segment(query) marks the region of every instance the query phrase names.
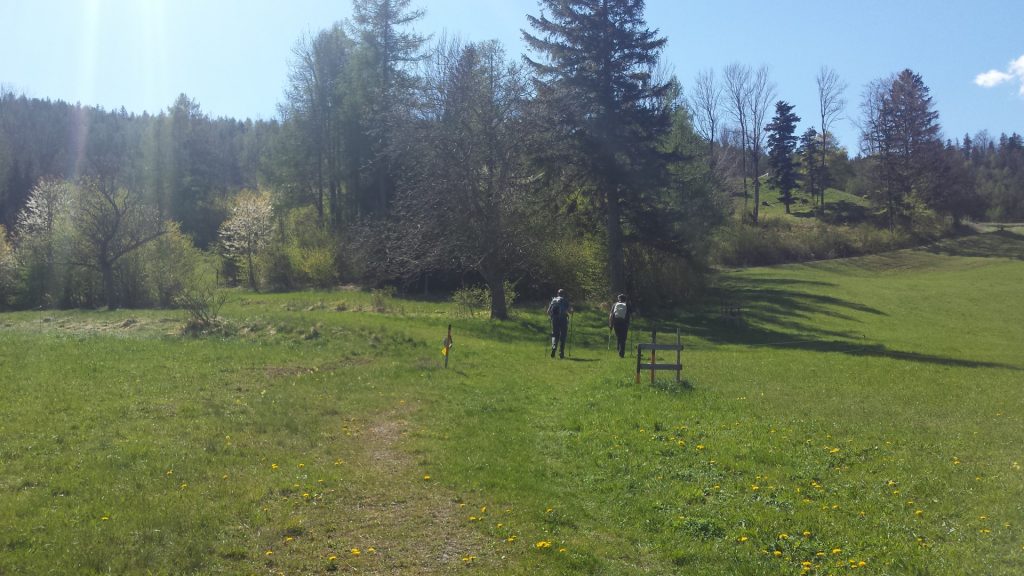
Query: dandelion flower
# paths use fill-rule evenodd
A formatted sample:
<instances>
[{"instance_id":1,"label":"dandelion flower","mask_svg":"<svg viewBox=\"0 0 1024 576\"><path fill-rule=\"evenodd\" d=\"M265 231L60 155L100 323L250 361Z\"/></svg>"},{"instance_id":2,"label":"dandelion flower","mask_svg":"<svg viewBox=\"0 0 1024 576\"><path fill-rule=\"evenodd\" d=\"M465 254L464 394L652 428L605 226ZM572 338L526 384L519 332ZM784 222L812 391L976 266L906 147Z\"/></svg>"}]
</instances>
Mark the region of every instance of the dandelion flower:
<instances>
[{"instance_id":1,"label":"dandelion flower","mask_svg":"<svg viewBox=\"0 0 1024 576\"><path fill-rule=\"evenodd\" d=\"M271 465L271 469L273 470L277 470L279 467L279 465L275 463L272 463Z\"/></svg>"},{"instance_id":2,"label":"dandelion flower","mask_svg":"<svg viewBox=\"0 0 1024 576\"><path fill-rule=\"evenodd\" d=\"M369 547L368 546L367 551L370 554L374 554L376 553L376 549L373 547Z\"/></svg>"},{"instance_id":3,"label":"dandelion flower","mask_svg":"<svg viewBox=\"0 0 1024 576\"><path fill-rule=\"evenodd\" d=\"M547 549L551 548L552 543L549 541L542 540L535 543L535 548L539 550Z\"/></svg>"},{"instance_id":4,"label":"dandelion flower","mask_svg":"<svg viewBox=\"0 0 1024 576\"><path fill-rule=\"evenodd\" d=\"M838 548L833 548L831 552L833 555L837 555L842 553L842 549L837 547Z\"/></svg>"},{"instance_id":5,"label":"dandelion flower","mask_svg":"<svg viewBox=\"0 0 1024 576\"><path fill-rule=\"evenodd\" d=\"M749 539L746 535L742 535L736 540L739 542L747 542Z\"/></svg>"},{"instance_id":6,"label":"dandelion flower","mask_svg":"<svg viewBox=\"0 0 1024 576\"><path fill-rule=\"evenodd\" d=\"M913 513L917 516L920 516L924 514L923 510L919 509L918 509Z\"/></svg>"},{"instance_id":7,"label":"dandelion flower","mask_svg":"<svg viewBox=\"0 0 1024 576\"><path fill-rule=\"evenodd\" d=\"M867 565L866 561L865 561L862 560L857 562L857 566L861 568L865 567Z\"/></svg>"},{"instance_id":8,"label":"dandelion flower","mask_svg":"<svg viewBox=\"0 0 1024 576\"><path fill-rule=\"evenodd\" d=\"M108 521L110 517L105 515L100 518L102 522L103 521Z\"/></svg>"},{"instance_id":9,"label":"dandelion flower","mask_svg":"<svg viewBox=\"0 0 1024 576\"><path fill-rule=\"evenodd\" d=\"M514 542L517 540L517 536L515 535L510 535L507 539L506 537L506 541L510 543Z\"/></svg>"},{"instance_id":10,"label":"dandelion flower","mask_svg":"<svg viewBox=\"0 0 1024 576\"><path fill-rule=\"evenodd\" d=\"M773 554L774 557L781 557L783 553L779 550L774 550L772 554Z\"/></svg>"},{"instance_id":11,"label":"dandelion flower","mask_svg":"<svg viewBox=\"0 0 1024 576\"><path fill-rule=\"evenodd\" d=\"M425 474L423 477L424 482L425 481L429 481L431 480L431 476L429 474Z\"/></svg>"},{"instance_id":12,"label":"dandelion flower","mask_svg":"<svg viewBox=\"0 0 1024 576\"><path fill-rule=\"evenodd\" d=\"M273 555L273 551L271 550L267 550L265 553L266 556L271 556Z\"/></svg>"},{"instance_id":13,"label":"dandelion flower","mask_svg":"<svg viewBox=\"0 0 1024 576\"><path fill-rule=\"evenodd\" d=\"M328 562L334 562L337 560L337 556L336 555L332 555L327 558Z\"/></svg>"},{"instance_id":14,"label":"dandelion flower","mask_svg":"<svg viewBox=\"0 0 1024 576\"><path fill-rule=\"evenodd\" d=\"M352 548L350 551L351 555L354 556L358 556L361 554L361 550L358 548Z\"/></svg>"},{"instance_id":15,"label":"dandelion flower","mask_svg":"<svg viewBox=\"0 0 1024 576\"><path fill-rule=\"evenodd\" d=\"M567 551L567 549L563 547L561 548L559 548L558 551L560 553L566 553Z\"/></svg>"}]
</instances>

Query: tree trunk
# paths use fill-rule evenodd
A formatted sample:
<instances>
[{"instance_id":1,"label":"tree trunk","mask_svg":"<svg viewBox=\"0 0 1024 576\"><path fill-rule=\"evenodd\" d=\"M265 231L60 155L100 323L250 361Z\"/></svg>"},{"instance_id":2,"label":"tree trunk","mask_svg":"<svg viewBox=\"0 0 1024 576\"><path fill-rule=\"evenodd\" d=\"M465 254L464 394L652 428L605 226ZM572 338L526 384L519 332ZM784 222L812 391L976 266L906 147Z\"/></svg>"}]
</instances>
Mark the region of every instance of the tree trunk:
<instances>
[{"instance_id":1,"label":"tree trunk","mask_svg":"<svg viewBox=\"0 0 1024 576\"><path fill-rule=\"evenodd\" d=\"M118 307L118 300L115 292L113 263L104 261L100 263L100 268L108 310L116 310Z\"/></svg>"},{"instance_id":2,"label":"tree trunk","mask_svg":"<svg viewBox=\"0 0 1024 576\"><path fill-rule=\"evenodd\" d=\"M505 299L505 274L501 265L493 255L486 255L481 265L479 271L489 289L491 301L490 306L490 318L493 320L505 320L509 317Z\"/></svg>"},{"instance_id":3,"label":"tree trunk","mask_svg":"<svg viewBox=\"0 0 1024 576\"><path fill-rule=\"evenodd\" d=\"M256 290L256 282L254 266L254 261L253 254L250 252L247 256L247 262L248 264L247 269L248 283L251 290Z\"/></svg>"},{"instance_id":4,"label":"tree trunk","mask_svg":"<svg viewBox=\"0 0 1024 576\"><path fill-rule=\"evenodd\" d=\"M607 229L607 238L609 281L611 294L617 294L625 291L625 284L623 244L621 221L621 209L619 205L620 192L616 183L608 186Z\"/></svg>"},{"instance_id":5,"label":"tree trunk","mask_svg":"<svg viewBox=\"0 0 1024 576\"><path fill-rule=\"evenodd\" d=\"M759 164L759 160L757 157L756 151L752 159L752 163L754 171L754 200L753 219L753 223L757 224L759 220L760 192Z\"/></svg>"}]
</instances>

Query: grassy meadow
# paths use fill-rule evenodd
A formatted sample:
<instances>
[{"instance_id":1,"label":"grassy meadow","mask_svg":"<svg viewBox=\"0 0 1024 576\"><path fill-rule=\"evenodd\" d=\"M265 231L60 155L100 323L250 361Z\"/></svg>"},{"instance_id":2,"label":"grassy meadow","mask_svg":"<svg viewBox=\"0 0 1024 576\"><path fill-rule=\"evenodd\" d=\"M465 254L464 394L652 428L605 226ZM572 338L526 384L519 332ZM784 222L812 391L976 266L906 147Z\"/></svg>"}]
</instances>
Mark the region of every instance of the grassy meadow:
<instances>
[{"instance_id":1,"label":"grassy meadow","mask_svg":"<svg viewBox=\"0 0 1024 576\"><path fill-rule=\"evenodd\" d=\"M603 309L577 311L570 359L548 359L544 304L519 308L507 323L455 316L450 303L389 299L357 291L234 295L222 313L235 327L231 336L181 337L182 314L172 311L48 311L0 315L0 574L653 574L1019 574L1024 558L1024 236L1000 231L917 249L861 258L725 272L705 309L635 321L636 341L654 323L665 333L680 328L685 345L683 386L670 377L634 383L634 358L619 359L608 345ZM441 342L451 321L455 343L447 370L441 366ZM720 302L741 307L740 317L722 317Z\"/></svg>"}]
</instances>

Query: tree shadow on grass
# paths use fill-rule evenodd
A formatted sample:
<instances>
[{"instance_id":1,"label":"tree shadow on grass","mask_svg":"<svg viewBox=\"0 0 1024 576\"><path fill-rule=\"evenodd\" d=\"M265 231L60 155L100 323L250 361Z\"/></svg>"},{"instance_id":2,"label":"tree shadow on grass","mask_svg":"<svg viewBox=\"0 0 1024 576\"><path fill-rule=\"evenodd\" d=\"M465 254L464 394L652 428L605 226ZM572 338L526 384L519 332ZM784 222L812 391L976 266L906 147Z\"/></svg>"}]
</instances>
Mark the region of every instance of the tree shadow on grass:
<instances>
[{"instance_id":1,"label":"tree shadow on grass","mask_svg":"<svg viewBox=\"0 0 1024 576\"><path fill-rule=\"evenodd\" d=\"M942 255L970 257L994 257L1024 260L1024 235L1005 230L995 232L971 235L952 239L944 240L923 248L930 253Z\"/></svg>"},{"instance_id":2,"label":"tree shadow on grass","mask_svg":"<svg viewBox=\"0 0 1024 576\"><path fill-rule=\"evenodd\" d=\"M784 279L755 279L743 278L721 288L715 297L708 300L699 312L686 317L678 316L672 319L685 333L715 344L729 344L780 349L840 353L849 355L884 358L946 366L973 368L996 368L1024 370L1021 366L927 354L892 349L881 343L868 341L864 335L856 330L859 314L885 316L884 312L865 304L808 291L827 284ZM846 330L825 329L814 324L814 318L824 315L840 319L851 328ZM663 321L665 328L672 324Z\"/></svg>"}]
</instances>

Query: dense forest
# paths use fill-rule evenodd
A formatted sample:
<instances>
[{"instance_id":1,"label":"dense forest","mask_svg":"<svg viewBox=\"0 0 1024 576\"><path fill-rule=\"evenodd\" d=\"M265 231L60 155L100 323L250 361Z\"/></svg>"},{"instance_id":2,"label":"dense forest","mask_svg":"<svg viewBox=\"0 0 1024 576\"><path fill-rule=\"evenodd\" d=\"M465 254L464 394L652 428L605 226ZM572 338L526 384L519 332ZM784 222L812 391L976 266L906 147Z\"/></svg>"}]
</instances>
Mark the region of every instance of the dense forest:
<instances>
[{"instance_id":1,"label":"dense forest","mask_svg":"<svg viewBox=\"0 0 1024 576\"><path fill-rule=\"evenodd\" d=\"M642 1L543 1L544 12L524 16L525 55L509 55L499 43L422 36L414 28L423 13L405 0L353 0L352 18L296 42L278 118L259 122L210 117L185 93L158 114L133 114L0 92L0 307L181 306L202 301L218 286L239 285L263 291L347 283L420 292L486 286L492 317L503 318L514 295L538 296L562 286L579 298L598 300L627 289L638 301L674 305L698 295L712 266L843 256L917 242L950 233L967 220L1024 221L1024 142L1019 134L944 136L924 79L908 68L864 86L859 107L846 102L847 85L827 66L816 77L820 108L799 112L779 96L766 68L739 64L703 72L690 82L662 74L664 37L645 23ZM862 133L856 156L835 142L830 128L843 115L857 118ZM778 203L806 218L769 216L766 209ZM818 126L797 135L798 113ZM826 191L839 191L856 201L832 202Z\"/></svg>"}]
</instances>

